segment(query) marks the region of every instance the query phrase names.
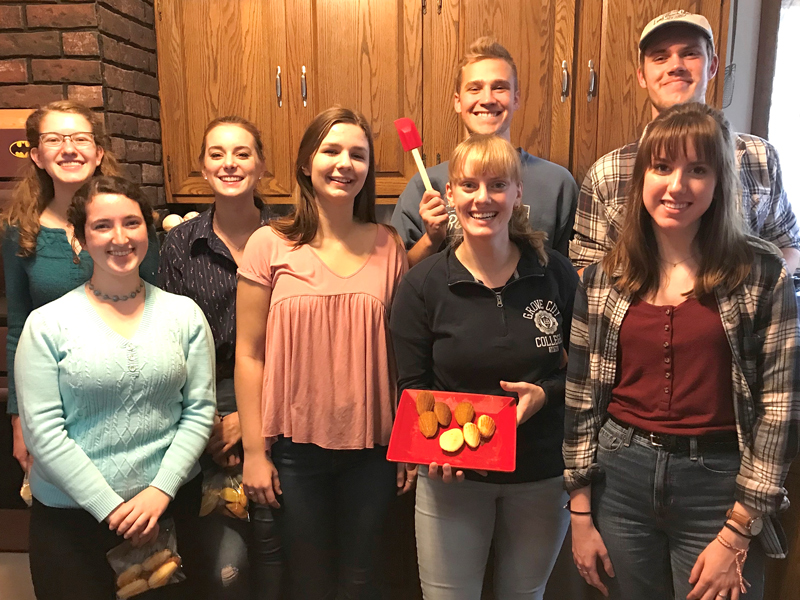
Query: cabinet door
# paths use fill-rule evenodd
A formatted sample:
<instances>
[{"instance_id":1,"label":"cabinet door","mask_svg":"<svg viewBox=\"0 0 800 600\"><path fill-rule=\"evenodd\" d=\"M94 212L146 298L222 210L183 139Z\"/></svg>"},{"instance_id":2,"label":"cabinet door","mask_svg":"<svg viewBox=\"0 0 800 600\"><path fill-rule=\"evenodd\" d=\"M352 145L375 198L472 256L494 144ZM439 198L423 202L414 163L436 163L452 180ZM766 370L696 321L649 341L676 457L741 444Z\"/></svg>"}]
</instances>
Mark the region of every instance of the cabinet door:
<instances>
[{"instance_id":1,"label":"cabinet door","mask_svg":"<svg viewBox=\"0 0 800 600\"><path fill-rule=\"evenodd\" d=\"M415 171L413 159L403 151L393 121L401 117L409 117L421 125L422 107L422 17L419 0L350 0L346 1L316 0L294 0L291 4L290 26L291 86L298 86L302 66L306 68L307 103L293 104L296 115L293 121L298 143L306 126L317 113L336 104L361 111L370 124L374 138L378 195L396 198Z\"/></svg>"},{"instance_id":2,"label":"cabinet door","mask_svg":"<svg viewBox=\"0 0 800 600\"><path fill-rule=\"evenodd\" d=\"M255 123L262 133L267 170L258 190L266 196L289 195L292 185L291 169L292 155L287 102L279 102L276 93L276 74L281 65L285 89L286 49L285 9L283 0L239 0L235 2L221 2L213 0L159 0L157 28L163 147L168 199L195 203L211 193L199 170L198 156L205 126L213 118L232 114L244 117Z\"/></svg>"},{"instance_id":3,"label":"cabinet door","mask_svg":"<svg viewBox=\"0 0 800 600\"><path fill-rule=\"evenodd\" d=\"M707 93L707 101L715 106L721 105L730 0L641 0L635 3L628 0L606 0L602 2L582 2L576 66L576 76L573 159L573 173L580 182L592 163L602 155L636 139L651 119L651 109L646 91L639 86L636 76L638 65L638 42L642 29L653 18L670 10L681 9L705 15L713 28L716 50L720 57L720 68L717 76L710 84ZM596 95L590 99L587 94L590 83L590 71L588 66L590 59L593 63L596 77Z\"/></svg>"},{"instance_id":4,"label":"cabinet door","mask_svg":"<svg viewBox=\"0 0 800 600\"><path fill-rule=\"evenodd\" d=\"M494 37L509 50L517 65L520 93L520 107L513 117L511 141L534 155L569 166L571 97L567 95L562 102L562 63L566 61L567 73L571 70L573 59L575 0L444 0L440 2L428 2L430 29L426 24L425 65L435 71L435 81L426 77L425 102L425 122L438 131L431 138L437 141L436 153L441 155L441 160L447 160L454 147L465 133L453 109L453 81L457 64L470 44L477 38L487 35Z\"/></svg>"}]
</instances>

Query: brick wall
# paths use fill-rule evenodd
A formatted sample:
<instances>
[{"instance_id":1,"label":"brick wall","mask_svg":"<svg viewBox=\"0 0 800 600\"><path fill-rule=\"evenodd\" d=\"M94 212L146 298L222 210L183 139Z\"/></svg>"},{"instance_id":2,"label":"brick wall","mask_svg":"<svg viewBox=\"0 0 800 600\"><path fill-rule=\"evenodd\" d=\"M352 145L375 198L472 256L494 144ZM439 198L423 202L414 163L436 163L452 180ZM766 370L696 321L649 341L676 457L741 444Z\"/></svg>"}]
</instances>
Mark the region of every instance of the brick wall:
<instances>
[{"instance_id":1,"label":"brick wall","mask_svg":"<svg viewBox=\"0 0 800 600\"><path fill-rule=\"evenodd\" d=\"M154 202L164 204L163 175L156 53L153 0L103 0L84 2L79 0L19 2L0 0L0 108L31 108L54 100L67 99L78 101L104 113L106 126L112 139L111 149L121 162L127 176L141 185Z\"/></svg>"}]
</instances>

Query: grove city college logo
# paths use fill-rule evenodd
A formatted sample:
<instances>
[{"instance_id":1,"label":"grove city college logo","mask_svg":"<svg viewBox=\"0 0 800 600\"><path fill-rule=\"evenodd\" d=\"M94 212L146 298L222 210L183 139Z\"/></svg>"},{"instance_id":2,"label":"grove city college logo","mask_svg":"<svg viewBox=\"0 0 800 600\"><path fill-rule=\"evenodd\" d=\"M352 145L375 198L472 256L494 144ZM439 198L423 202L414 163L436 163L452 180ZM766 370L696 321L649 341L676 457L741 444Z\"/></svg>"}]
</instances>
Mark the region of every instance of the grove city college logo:
<instances>
[{"instance_id":1,"label":"grove city college logo","mask_svg":"<svg viewBox=\"0 0 800 600\"><path fill-rule=\"evenodd\" d=\"M539 299L530 303L525 309L523 313L523 317L534 322L536 326L544 335L535 338L535 343L537 348L547 347L550 353L554 353L559 351L563 342L563 334L557 333L558 327L558 322L557 318L560 313L559 309L553 301L544 301Z\"/></svg>"}]
</instances>

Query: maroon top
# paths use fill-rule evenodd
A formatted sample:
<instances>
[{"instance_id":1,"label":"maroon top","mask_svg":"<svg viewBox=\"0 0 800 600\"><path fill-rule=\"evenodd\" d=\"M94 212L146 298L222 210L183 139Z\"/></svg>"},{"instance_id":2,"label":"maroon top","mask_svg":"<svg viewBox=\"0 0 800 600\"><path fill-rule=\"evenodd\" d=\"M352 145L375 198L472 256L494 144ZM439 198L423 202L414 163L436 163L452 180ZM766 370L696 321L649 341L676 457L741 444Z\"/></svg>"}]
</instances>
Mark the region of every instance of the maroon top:
<instances>
[{"instance_id":1,"label":"maroon top","mask_svg":"<svg viewBox=\"0 0 800 600\"><path fill-rule=\"evenodd\" d=\"M620 327L617 380L608 411L615 419L644 430L667 434L694 436L721 431L736 431L732 389L732 355L715 299L711 297L701 300L690 298L677 306L656 306L643 301L632 303Z\"/></svg>"}]
</instances>

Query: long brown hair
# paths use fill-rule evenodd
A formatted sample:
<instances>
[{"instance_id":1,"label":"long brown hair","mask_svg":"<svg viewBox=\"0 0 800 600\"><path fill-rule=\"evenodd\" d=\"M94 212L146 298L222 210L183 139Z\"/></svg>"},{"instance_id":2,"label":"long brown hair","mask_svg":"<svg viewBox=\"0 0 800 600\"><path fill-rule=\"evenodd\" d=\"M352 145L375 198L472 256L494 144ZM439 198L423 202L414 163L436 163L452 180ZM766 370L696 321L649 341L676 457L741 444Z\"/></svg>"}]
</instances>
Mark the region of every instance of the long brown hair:
<instances>
[{"instance_id":1,"label":"long brown hair","mask_svg":"<svg viewBox=\"0 0 800 600\"><path fill-rule=\"evenodd\" d=\"M626 208L627 212L619 241L602 262L605 272L618 277L616 287L638 299L657 292L661 281L662 265L650 215L644 206L643 189L647 172L656 161L665 158L670 161L685 157L690 143L699 160L708 165L717 177L711 205L701 218L695 241L700 250L699 266L692 294L698 298L711 293L718 287L727 294L742 283L750 272L755 250L774 252L774 248L747 234L747 227L742 217L732 131L722 112L700 103L689 103L675 106L663 112L648 126L638 149Z\"/></svg>"},{"instance_id":2,"label":"long brown hair","mask_svg":"<svg viewBox=\"0 0 800 600\"><path fill-rule=\"evenodd\" d=\"M522 185L521 168L519 154L507 140L493 134L473 134L455 148L448 164L448 179L451 187L458 185L463 175L468 160L474 170L480 173L488 173L493 176L507 178L519 186ZM520 203L514 207L508 226L509 239L519 246L530 246L536 251L539 262L545 267L548 263L548 257L544 244L547 237L545 232L532 230L526 206ZM459 245L464 239L461 235L453 240L454 247Z\"/></svg>"},{"instance_id":3,"label":"long brown hair","mask_svg":"<svg viewBox=\"0 0 800 600\"><path fill-rule=\"evenodd\" d=\"M29 156L29 164L22 169L22 179L13 190L11 201L2 214L0 220L3 224L17 228L19 235L19 247L18 256L27 257L35 253L38 235L40 228L39 217L54 197L54 186L52 178L45 170L38 167ZM101 163L95 171L94 175L120 175L120 169L117 160L109 150L110 146L102 120L84 105L65 100L50 103L33 112L26 120L26 138L31 149L39 146L40 125L45 116L52 112L58 112L76 114L85 118L91 125L97 147L103 149L104 155Z\"/></svg>"},{"instance_id":4,"label":"long brown hair","mask_svg":"<svg viewBox=\"0 0 800 600\"><path fill-rule=\"evenodd\" d=\"M306 130L301 140L295 165L295 174L297 185L294 192L295 208L288 216L272 221L271 225L275 231L298 246L309 243L315 238L319 224L319 211L310 175L305 175L304 170L309 168L313 157L332 127L338 123L352 124L361 128L367 138L369 151L368 172L363 186L354 199L353 216L358 220L365 223L377 223L375 212L375 165L373 139L369 125L363 115L350 109L335 106L324 111L315 117Z\"/></svg>"}]
</instances>

